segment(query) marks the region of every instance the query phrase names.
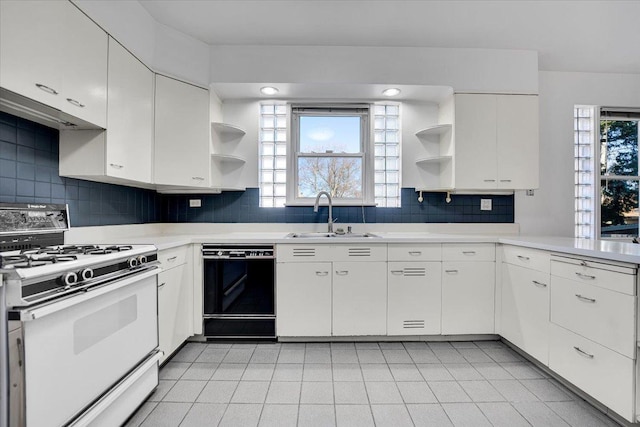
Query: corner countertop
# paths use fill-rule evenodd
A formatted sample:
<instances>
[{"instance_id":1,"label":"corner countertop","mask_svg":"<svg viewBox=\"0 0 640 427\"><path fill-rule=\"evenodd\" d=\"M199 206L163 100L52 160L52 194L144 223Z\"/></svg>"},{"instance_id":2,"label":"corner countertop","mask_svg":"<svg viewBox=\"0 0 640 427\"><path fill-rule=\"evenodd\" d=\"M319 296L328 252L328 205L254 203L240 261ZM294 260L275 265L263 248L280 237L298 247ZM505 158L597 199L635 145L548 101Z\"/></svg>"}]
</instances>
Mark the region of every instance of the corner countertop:
<instances>
[{"instance_id":1,"label":"corner countertop","mask_svg":"<svg viewBox=\"0 0 640 427\"><path fill-rule=\"evenodd\" d=\"M93 238L90 243L152 244L160 250L191 244L209 243L214 244L350 244L385 244L452 243L498 243L525 247L567 254L635 264L640 264L640 245L625 242L578 239L564 237L491 234L480 235L463 233L453 234L402 231L398 232L372 232L380 238L365 237L361 238L304 238L296 239L287 237L287 232L278 231L270 232L257 231L247 232L212 232L193 234L168 234L164 233L124 236L105 235L100 238ZM77 235L72 243L83 243Z\"/></svg>"}]
</instances>

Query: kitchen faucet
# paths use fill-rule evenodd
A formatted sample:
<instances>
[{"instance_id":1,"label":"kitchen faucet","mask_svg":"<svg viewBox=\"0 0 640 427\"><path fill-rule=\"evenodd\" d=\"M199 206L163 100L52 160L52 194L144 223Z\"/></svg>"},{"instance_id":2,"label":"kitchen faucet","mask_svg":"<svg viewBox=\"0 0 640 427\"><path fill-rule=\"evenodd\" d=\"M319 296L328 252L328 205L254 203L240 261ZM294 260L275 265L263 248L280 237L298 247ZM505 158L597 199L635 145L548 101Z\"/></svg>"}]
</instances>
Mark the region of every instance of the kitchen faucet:
<instances>
[{"instance_id":1,"label":"kitchen faucet","mask_svg":"<svg viewBox=\"0 0 640 427\"><path fill-rule=\"evenodd\" d=\"M331 197L329 193L325 191L321 191L317 194L314 206L314 212L318 212L319 200L322 195L324 195L327 197L328 201L329 210L328 215L328 233L333 233L333 225L334 221L332 215L332 201Z\"/></svg>"}]
</instances>

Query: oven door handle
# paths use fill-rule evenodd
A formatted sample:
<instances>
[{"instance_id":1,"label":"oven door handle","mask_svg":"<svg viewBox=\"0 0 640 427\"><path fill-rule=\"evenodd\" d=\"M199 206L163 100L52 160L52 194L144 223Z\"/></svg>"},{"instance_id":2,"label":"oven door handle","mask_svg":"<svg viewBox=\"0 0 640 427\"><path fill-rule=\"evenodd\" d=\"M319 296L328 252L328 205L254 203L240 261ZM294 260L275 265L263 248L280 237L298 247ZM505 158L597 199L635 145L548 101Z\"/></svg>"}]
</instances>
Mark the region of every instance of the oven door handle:
<instances>
[{"instance_id":1,"label":"oven door handle","mask_svg":"<svg viewBox=\"0 0 640 427\"><path fill-rule=\"evenodd\" d=\"M93 421L119 398L123 394L127 391L155 364L159 361L164 354L161 350L156 350L153 354L148 357L137 369L122 380L112 391L108 393L100 400L87 410L87 412L80 418L71 423L69 427L81 427L90 426Z\"/></svg>"},{"instance_id":2,"label":"oven door handle","mask_svg":"<svg viewBox=\"0 0 640 427\"><path fill-rule=\"evenodd\" d=\"M90 288L87 292L72 295L67 298L42 305L37 307L25 309L18 311L20 316L20 321L29 321L39 319L103 295L131 285L136 282L157 275L161 270L161 268L154 266L149 269L137 274L131 275L121 280L116 280L113 283L94 288Z\"/></svg>"}]
</instances>

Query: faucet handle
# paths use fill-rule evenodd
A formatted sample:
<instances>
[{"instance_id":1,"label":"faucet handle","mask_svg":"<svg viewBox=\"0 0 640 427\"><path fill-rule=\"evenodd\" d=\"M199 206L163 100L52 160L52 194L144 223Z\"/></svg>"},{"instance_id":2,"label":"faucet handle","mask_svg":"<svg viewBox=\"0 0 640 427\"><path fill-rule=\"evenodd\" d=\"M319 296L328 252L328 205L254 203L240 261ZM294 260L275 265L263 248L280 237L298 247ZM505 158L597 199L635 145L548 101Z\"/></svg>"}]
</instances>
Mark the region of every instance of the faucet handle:
<instances>
[{"instance_id":1,"label":"faucet handle","mask_svg":"<svg viewBox=\"0 0 640 427\"><path fill-rule=\"evenodd\" d=\"M348 226L347 229L347 233L350 234L352 233L352 226Z\"/></svg>"}]
</instances>

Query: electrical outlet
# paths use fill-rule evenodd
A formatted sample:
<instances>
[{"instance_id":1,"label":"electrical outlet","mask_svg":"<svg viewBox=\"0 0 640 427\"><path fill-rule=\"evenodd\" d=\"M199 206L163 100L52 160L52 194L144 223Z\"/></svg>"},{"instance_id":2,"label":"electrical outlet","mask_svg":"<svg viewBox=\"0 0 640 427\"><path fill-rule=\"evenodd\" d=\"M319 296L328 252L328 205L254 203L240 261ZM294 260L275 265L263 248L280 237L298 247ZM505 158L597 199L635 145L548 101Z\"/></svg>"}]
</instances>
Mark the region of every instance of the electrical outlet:
<instances>
[{"instance_id":1,"label":"electrical outlet","mask_svg":"<svg viewBox=\"0 0 640 427\"><path fill-rule=\"evenodd\" d=\"M198 208L202 206L202 204L201 199L190 199L189 202L189 207L193 208L198 207Z\"/></svg>"},{"instance_id":2,"label":"electrical outlet","mask_svg":"<svg viewBox=\"0 0 640 427\"><path fill-rule=\"evenodd\" d=\"M534 191L533 189L529 189L527 190L526 191L526 195L529 196L534 196Z\"/></svg>"},{"instance_id":3,"label":"electrical outlet","mask_svg":"<svg viewBox=\"0 0 640 427\"><path fill-rule=\"evenodd\" d=\"M492 199L481 199L480 209L483 211L491 211L492 209Z\"/></svg>"}]
</instances>

